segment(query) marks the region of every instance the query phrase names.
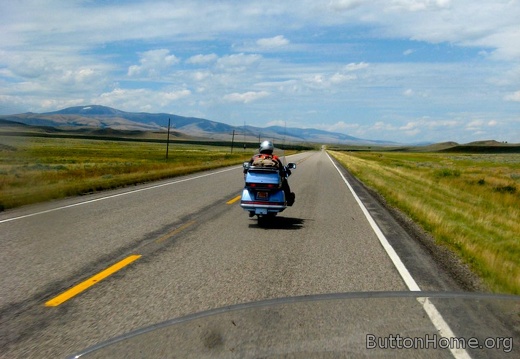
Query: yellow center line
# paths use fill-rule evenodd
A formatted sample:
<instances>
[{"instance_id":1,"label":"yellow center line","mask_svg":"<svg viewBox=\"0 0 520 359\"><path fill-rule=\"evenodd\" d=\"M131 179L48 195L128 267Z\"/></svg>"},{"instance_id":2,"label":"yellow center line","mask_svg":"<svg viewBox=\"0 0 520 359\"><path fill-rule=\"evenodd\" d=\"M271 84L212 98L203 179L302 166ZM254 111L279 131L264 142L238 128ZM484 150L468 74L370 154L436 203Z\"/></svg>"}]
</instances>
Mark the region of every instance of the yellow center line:
<instances>
[{"instance_id":1,"label":"yellow center line","mask_svg":"<svg viewBox=\"0 0 520 359\"><path fill-rule=\"evenodd\" d=\"M141 257L141 255L132 255L117 263L99 273L79 284L61 294L46 302L44 306L51 307L57 306L68 300L84 291L95 284L121 269L130 264Z\"/></svg>"},{"instance_id":2,"label":"yellow center line","mask_svg":"<svg viewBox=\"0 0 520 359\"><path fill-rule=\"evenodd\" d=\"M226 202L226 204L232 204L241 199L241 195L238 195L238 196Z\"/></svg>"},{"instance_id":3,"label":"yellow center line","mask_svg":"<svg viewBox=\"0 0 520 359\"><path fill-rule=\"evenodd\" d=\"M164 235L155 241L157 243L163 242L165 240L180 232L188 227L192 225L197 222L195 220L191 220L193 221L188 222L177 228Z\"/></svg>"}]
</instances>

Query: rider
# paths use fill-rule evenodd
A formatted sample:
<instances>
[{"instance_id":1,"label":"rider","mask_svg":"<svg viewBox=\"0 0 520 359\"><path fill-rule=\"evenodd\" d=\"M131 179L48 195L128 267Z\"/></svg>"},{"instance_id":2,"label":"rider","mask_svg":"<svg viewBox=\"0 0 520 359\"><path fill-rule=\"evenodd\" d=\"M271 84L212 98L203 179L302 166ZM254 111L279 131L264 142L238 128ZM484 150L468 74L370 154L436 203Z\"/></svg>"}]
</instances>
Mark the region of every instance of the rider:
<instances>
[{"instance_id":1,"label":"rider","mask_svg":"<svg viewBox=\"0 0 520 359\"><path fill-rule=\"evenodd\" d=\"M290 170L285 168L282 163L278 156L273 154L274 148L274 144L270 141L263 141L260 145L259 149L259 153L254 155L249 162L251 166L256 160L261 159L269 159L275 162L277 168L280 174L282 181L282 188L284 191L288 206L292 206L295 200L295 194L291 191L287 180L287 176L291 174Z\"/></svg>"}]
</instances>

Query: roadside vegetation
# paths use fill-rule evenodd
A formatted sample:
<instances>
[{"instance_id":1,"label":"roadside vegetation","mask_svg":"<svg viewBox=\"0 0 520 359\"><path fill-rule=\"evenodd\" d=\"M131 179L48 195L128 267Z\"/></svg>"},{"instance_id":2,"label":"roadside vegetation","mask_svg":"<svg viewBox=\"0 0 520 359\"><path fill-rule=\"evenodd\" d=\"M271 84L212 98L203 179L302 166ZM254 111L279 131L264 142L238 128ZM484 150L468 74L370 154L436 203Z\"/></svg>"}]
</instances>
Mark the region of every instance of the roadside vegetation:
<instances>
[{"instance_id":1,"label":"roadside vegetation","mask_svg":"<svg viewBox=\"0 0 520 359\"><path fill-rule=\"evenodd\" d=\"M63 138L52 138L5 136L0 140L0 211L28 204L83 194L140 183L162 179L225 166L239 164L248 159L257 148L235 148L232 154L229 147L198 144L194 145L170 143L167 160L165 143L136 142Z\"/></svg>"},{"instance_id":2,"label":"roadside vegetation","mask_svg":"<svg viewBox=\"0 0 520 359\"><path fill-rule=\"evenodd\" d=\"M447 246L458 255L479 275L493 292L520 294L520 154L482 154L375 152L342 152L330 151L330 153L364 183L382 195L388 203L404 212L433 236L438 244Z\"/></svg>"}]
</instances>

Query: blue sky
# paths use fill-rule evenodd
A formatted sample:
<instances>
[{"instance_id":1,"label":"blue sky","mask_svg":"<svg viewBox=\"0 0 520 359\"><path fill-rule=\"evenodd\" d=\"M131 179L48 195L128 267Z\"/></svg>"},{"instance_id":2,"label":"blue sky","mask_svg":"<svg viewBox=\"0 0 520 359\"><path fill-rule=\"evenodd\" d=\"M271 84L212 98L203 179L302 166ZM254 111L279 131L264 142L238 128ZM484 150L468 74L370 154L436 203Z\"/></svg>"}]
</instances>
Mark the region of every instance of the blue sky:
<instances>
[{"instance_id":1,"label":"blue sky","mask_svg":"<svg viewBox=\"0 0 520 359\"><path fill-rule=\"evenodd\" d=\"M356 137L409 143L455 141L462 143L490 139L520 143L520 1L413 0L217 1L202 0L182 1L35 1L20 0L0 2L0 114L53 111L70 106L100 104L126 111L161 112L205 118L234 125L308 127L344 133Z\"/></svg>"}]
</instances>

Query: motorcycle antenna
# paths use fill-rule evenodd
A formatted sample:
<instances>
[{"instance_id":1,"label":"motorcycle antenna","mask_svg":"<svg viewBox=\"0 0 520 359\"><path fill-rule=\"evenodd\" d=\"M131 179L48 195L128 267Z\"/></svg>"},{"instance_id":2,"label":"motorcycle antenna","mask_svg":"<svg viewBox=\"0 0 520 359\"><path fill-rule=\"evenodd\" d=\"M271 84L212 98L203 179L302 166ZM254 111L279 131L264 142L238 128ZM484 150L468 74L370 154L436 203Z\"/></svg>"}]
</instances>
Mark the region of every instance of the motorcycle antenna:
<instances>
[{"instance_id":1,"label":"motorcycle antenna","mask_svg":"<svg viewBox=\"0 0 520 359\"><path fill-rule=\"evenodd\" d=\"M283 157L284 167L287 163L285 153L285 148L286 132L286 121L284 121L284 133L282 147L283 153Z\"/></svg>"}]
</instances>

